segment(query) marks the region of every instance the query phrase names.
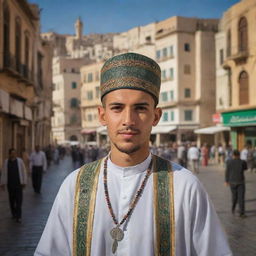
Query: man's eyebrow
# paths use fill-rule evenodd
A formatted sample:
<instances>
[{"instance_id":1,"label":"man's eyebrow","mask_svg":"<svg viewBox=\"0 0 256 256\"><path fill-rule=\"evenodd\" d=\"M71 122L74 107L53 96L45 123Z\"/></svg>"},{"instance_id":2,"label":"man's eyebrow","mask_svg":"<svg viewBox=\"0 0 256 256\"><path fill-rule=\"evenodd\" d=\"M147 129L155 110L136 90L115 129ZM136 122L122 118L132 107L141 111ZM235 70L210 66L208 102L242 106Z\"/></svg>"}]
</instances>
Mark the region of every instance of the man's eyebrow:
<instances>
[{"instance_id":1,"label":"man's eyebrow","mask_svg":"<svg viewBox=\"0 0 256 256\"><path fill-rule=\"evenodd\" d=\"M134 104L136 106L149 106L149 103L145 102L143 102Z\"/></svg>"},{"instance_id":2,"label":"man's eyebrow","mask_svg":"<svg viewBox=\"0 0 256 256\"><path fill-rule=\"evenodd\" d=\"M125 105L123 103L117 102L113 102L108 104L111 106L116 105Z\"/></svg>"}]
</instances>

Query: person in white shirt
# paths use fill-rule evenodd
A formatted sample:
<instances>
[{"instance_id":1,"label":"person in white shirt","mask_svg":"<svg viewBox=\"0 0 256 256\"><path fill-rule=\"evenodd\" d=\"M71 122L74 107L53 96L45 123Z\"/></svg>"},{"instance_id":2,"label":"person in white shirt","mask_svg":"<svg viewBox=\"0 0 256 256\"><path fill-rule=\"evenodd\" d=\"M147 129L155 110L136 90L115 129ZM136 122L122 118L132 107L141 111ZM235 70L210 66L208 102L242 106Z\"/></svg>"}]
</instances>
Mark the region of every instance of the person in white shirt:
<instances>
[{"instance_id":1,"label":"person in white shirt","mask_svg":"<svg viewBox=\"0 0 256 256\"><path fill-rule=\"evenodd\" d=\"M102 125L106 126L111 145L111 152L102 159L85 165L68 176L63 183L57 195L44 231L35 252L35 256L48 256L52 255L65 256L89 255L94 256L128 255L133 256L144 255L151 256L155 255L168 256L189 256L193 255L208 256L232 255L217 215L209 198L203 187L195 175L181 166L159 157L150 153L149 143L152 126L156 126L161 117L162 111L157 106L159 97L161 76L160 68L155 61L143 55L132 53L127 53L112 57L106 62L101 71L101 82L100 86L102 105L98 109L99 119Z\"/></svg>"},{"instance_id":2,"label":"person in white shirt","mask_svg":"<svg viewBox=\"0 0 256 256\"><path fill-rule=\"evenodd\" d=\"M199 173L199 160L200 154L199 150L196 146L196 143L193 142L191 146L188 151L188 158L190 162L193 173Z\"/></svg>"},{"instance_id":3,"label":"person in white shirt","mask_svg":"<svg viewBox=\"0 0 256 256\"><path fill-rule=\"evenodd\" d=\"M35 147L35 151L33 152L32 153L30 157L30 170L32 173L32 182L33 188L35 193L40 194L41 192L41 188L43 172L46 172L47 166L47 161L46 156L44 152L40 150L40 146L38 145L36 146Z\"/></svg>"}]
</instances>

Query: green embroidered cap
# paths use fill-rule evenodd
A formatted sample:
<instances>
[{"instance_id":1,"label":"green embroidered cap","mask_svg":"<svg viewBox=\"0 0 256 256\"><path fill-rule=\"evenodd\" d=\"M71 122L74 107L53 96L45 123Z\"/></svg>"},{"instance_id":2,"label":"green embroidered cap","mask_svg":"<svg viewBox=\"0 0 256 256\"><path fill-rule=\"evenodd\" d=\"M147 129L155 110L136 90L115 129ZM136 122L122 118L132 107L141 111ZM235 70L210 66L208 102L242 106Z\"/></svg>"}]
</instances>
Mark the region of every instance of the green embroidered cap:
<instances>
[{"instance_id":1,"label":"green embroidered cap","mask_svg":"<svg viewBox=\"0 0 256 256\"><path fill-rule=\"evenodd\" d=\"M158 102L161 82L161 71L159 65L155 61L150 58L140 54L134 53L127 53L118 55L111 58L106 61L101 70L101 82L100 86L101 96L101 100L108 93L114 90L121 89L135 89L144 91L152 95L157 105Z\"/></svg>"}]
</instances>

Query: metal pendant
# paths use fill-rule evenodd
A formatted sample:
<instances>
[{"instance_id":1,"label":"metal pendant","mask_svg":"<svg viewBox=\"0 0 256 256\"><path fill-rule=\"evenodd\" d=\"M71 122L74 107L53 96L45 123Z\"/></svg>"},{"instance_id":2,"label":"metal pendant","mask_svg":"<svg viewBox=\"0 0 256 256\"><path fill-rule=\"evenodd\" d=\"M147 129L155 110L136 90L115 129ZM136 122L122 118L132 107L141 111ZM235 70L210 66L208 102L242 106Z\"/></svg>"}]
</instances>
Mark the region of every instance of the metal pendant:
<instances>
[{"instance_id":1,"label":"metal pendant","mask_svg":"<svg viewBox=\"0 0 256 256\"><path fill-rule=\"evenodd\" d=\"M114 255L116 251L118 246L118 241L116 240L114 240L112 247L112 252Z\"/></svg>"},{"instance_id":2,"label":"metal pendant","mask_svg":"<svg viewBox=\"0 0 256 256\"><path fill-rule=\"evenodd\" d=\"M115 240L120 241L123 239L124 235L124 233L122 229L121 230L118 226L114 228L110 231L110 233L111 237Z\"/></svg>"}]
</instances>

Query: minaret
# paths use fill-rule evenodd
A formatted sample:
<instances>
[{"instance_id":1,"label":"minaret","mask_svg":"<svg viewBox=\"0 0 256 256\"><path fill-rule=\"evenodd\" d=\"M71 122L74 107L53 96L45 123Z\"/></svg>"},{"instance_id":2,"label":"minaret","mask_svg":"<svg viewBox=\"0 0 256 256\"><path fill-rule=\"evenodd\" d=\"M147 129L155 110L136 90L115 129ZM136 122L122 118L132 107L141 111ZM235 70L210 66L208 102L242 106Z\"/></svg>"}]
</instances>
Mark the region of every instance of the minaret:
<instances>
[{"instance_id":1,"label":"minaret","mask_svg":"<svg viewBox=\"0 0 256 256\"><path fill-rule=\"evenodd\" d=\"M80 16L76 21L75 25L76 37L76 38L81 40L83 35L83 24L80 18Z\"/></svg>"}]
</instances>

